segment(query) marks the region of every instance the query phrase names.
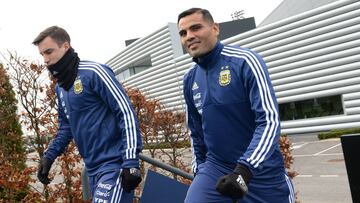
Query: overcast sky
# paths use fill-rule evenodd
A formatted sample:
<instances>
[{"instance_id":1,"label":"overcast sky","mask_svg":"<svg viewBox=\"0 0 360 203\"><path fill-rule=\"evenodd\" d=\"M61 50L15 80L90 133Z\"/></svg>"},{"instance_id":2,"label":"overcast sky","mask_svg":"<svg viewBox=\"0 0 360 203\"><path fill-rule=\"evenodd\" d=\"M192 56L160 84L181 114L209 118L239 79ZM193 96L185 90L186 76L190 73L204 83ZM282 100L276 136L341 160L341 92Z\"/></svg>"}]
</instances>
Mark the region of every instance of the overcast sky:
<instances>
[{"instance_id":1,"label":"overcast sky","mask_svg":"<svg viewBox=\"0 0 360 203\"><path fill-rule=\"evenodd\" d=\"M72 40L71 44L78 53L81 59L87 60L91 60L104 63L125 48L124 40L144 37L161 28L169 22L176 23L178 14L184 10L193 7L200 7L208 9L213 15L215 22L223 22L232 20L231 15L234 11L245 10L245 17L254 17L257 25L261 23L283 0L151 0L44 0L8 0L1 2L0 13L0 52L5 53L9 50L16 51L19 55L31 60L43 62L36 47L31 44L32 40L36 37L38 33L47 27L54 25L60 26L66 29L70 35Z\"/></svg>"}]
</instances>

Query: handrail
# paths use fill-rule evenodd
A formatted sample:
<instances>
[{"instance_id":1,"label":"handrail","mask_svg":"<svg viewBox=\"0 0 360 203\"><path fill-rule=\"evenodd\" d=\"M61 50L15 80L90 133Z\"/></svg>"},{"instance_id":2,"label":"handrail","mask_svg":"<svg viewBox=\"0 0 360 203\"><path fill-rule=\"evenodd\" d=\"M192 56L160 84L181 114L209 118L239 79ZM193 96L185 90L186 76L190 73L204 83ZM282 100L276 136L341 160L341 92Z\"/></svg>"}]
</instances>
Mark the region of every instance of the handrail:
<instances>
[{"instance_id":1,"label":"handrail","mask_svg":"<svg viewBox=\"0 0 360 203\"><path fill-rule=\"evenodd\" d=\"M191 174L185 172L181 170L180 169L167 164L159 161L155 159L145 155L141 154L139 154L139 158L144 161L149 163L153 165L180 176L190 180L193 180L194 178L195 177Z\"/></svg>"}]
</instances>

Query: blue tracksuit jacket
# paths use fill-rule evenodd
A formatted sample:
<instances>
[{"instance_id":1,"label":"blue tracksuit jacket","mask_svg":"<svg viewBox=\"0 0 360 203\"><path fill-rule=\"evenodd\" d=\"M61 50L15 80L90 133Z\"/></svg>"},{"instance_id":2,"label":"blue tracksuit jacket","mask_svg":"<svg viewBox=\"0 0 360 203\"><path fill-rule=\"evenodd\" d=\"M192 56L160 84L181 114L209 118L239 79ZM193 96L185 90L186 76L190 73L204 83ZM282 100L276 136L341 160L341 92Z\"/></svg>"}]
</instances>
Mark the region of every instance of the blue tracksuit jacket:
<instances>
[{"instance_id":1,"label":"blue tracksuit jacket","mask_svg":"<svg viewBox=\"0 0 360 203\"><path fill-rule=\"evenodd\" d=\"M53 160L63 152L70 141L74 139L80 153L84 160L87 169L90 176L102 171L121 168L139 167L138 154L141 150L142 146L141 137L138 122L129 99L122 87L115 77L114 73L109 67L93 62L85 61L81 61L78 68L78 74L73 86L68 92L57 85L56 91L58 102L58 107L59 129L56 137L54 138L44 156Z\"/></svg>"},{"instance_id":2,"label":"blue tracksuit jacket","mask_svg":"<svg viewBox=\"0 0 360 203\"><path fill-rule=\"evenodd\" d=\"M196 174L198 165L208 160L226 166L234 168L237 163L247 164L255 179L266 180L283 180L284 168L282 155L279 148L280 124L278 112L278 106L265 63L259 55L249 50L238 47L225 46L218 42L215 48L207 55L198 59L194 59L196 63L184 76L184 95L187 107L188 126L191 132L193 151L195 158L193 162L193 170Z\"/></svg>"}]
</instances>

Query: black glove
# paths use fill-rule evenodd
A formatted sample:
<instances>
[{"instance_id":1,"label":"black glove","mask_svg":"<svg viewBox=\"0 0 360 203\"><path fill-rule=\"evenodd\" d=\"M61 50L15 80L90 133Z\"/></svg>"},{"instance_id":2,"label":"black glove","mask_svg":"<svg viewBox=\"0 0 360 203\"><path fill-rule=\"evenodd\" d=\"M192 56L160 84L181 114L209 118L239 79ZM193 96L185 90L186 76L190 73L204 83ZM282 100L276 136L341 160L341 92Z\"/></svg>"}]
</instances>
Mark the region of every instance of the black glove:
<instances>
[{"instance_id":1,"label":"black glove","mask_svg":"<svg viewBox=\"0 0 360 203\"><path fill-rule=\"evenodd\" d=\"M137 187L141 181L142 180L140 170L137 168L123 168L121 176L122 178L122 183L121 181L122 186L127 193L129 193Z\"/></svg>"},{"instance_id":2,"label":"black glove","mask_svg":"<svg viewBox=\"0 0 360 203\"><path fill-rule=\"evenodd\" d=\"M38 167L38 171L37 176L40 182L46 185L50 183L51 181L52 180L48 178L48 176L51 166L53 162L49 159L45 157L41 157L43 158L41 159Z\"/></svg>"},{"instance_id":3,"label":"black glove","mask_svg":"<svg viewBox=\"0 0 360 203\"><path fill-rule=\"evenodd\" d=\"M216 185L216 190L220 193L225 196L227 196L233 199L238 199L243 197L248 191L248 187L249 182L252 177L252 175L248 168L246 166L239 164L237 164L237 165L233 172L227 175L220 177Z\"/></svg>"}]
</instances>

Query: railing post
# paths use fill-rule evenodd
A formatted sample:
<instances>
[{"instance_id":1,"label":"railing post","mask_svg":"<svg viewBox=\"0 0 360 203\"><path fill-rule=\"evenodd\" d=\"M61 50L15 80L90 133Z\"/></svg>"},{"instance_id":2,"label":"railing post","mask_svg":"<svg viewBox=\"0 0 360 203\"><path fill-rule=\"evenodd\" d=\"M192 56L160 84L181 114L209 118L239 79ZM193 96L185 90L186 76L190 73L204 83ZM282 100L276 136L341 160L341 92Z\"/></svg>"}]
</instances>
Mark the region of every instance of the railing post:
<instances>
[{"instance_id":1,"label":"railing post","mask_svg":"<svg viewBox=\"0 0 360 203\"><path fill-rule=\"evenodd\" d=\"M81 177L82 181L82 188L83 196L83 200L88 201L90 201L92 197L91 197L89 184L89 180L87 172L85 166L84 167L82 171Z\"/></svg>"}]
</instances>

